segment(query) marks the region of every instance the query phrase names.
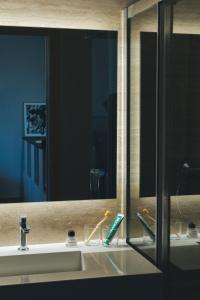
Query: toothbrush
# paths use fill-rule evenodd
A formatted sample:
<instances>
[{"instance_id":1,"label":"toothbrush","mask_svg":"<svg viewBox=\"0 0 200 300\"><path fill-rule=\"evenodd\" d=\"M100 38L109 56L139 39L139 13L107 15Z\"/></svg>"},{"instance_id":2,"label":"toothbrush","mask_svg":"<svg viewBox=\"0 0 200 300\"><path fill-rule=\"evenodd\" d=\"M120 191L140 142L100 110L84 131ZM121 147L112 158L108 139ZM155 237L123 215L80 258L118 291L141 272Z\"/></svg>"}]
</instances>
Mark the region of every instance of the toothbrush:
<instances>
[{"instance_id":1,"label":"toothbrush","mask_svg":"<svg viewBox=\"0 0 200 300\"><path fill-rule=\"evenodd\" d=\"M107 210L104 215L104 218L99 222L91 233L87 240L86 239L86 244L88 244L88 243L91 239L100 226L104 223L111 214L112 213L108 210Z\"/></svg>"},{"instance_id":2,"label":"toothbrush","mask_svg":"<svg viewBox=\"0 0 200 300\"><path fill-rule=\"evenodd\" d=\"M149 210L145 208L142 210L143 214L144 214L154 223L156 223L156 221L150 214ZM173 230L174 226L171 224L170 225L170 226ZM177 233L174 234L178 237L179 237L179 234Z\"/></svg>"},{"instance_id":3,"label":"toothbrush","mask_svg":"<svg viewBox=\"0 0 200 300\"><path fill-rule=\"evenodd\" d=\"M147 221L145 220L144 219L141 214L137 212L137 213L136 215L139 220L142 224L145 229L151 238L152 238L153 242L155 242L155 234L150 227Z\"/></svg>"},{"instance_id":4,"label":"toothbrush","mask_svg":"<svg viewBox=\"0 0 200 300\"><path fill-rule=\"evenodd\" d=\"M149 210L145 208L141 211L154 223L156 223L156 221L150 214Z\"/></svg>"}]
</instances>

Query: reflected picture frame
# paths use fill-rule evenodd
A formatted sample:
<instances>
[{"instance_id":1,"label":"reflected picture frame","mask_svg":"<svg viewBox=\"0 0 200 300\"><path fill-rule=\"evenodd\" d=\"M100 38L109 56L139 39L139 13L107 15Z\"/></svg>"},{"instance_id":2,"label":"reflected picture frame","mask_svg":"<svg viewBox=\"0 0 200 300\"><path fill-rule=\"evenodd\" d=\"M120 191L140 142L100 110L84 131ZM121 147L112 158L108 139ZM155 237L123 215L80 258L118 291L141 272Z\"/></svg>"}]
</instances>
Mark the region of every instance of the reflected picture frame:
<instances>
[{"instance_id":1,"label":"reflected picture frame","mask_svg":"<svg viewBox=\"0 0 200 300\"><path fill-rule=\"evenodd\" d=\"M46 103L44 102L25 102L24 105L24 136L27 137L46 137L47 128L46 115L47 115L46 110Z\"/></svg>"}]
</instances>

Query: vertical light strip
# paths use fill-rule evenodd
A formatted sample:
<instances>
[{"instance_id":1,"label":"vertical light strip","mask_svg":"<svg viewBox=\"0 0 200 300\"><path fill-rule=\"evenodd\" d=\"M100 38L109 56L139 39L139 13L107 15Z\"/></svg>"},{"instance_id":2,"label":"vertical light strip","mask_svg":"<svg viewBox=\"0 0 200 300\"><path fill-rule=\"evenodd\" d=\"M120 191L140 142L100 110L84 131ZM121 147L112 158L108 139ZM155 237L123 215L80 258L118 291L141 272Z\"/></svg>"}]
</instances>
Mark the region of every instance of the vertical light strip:
<instances>
[{"instance_id":1,"label":"vertical light strip","mask_svg":"<svg viewBox=\"0 0 200 300\"><path fill-rule=\"evenodd\" d=\"M119 32L118 39L118 99L118 108L117 125L118 133L117 138L118 136L117 143L118 147L117 148L117 160L118 164L117 173L117 197L120 202L120 209L125 215L126 209L126 156L127 134L126 130L127 118L127 9L124 9L121 13L121 28ZM126 227L124 221L122 228L124 238L126 235Z\"/></svg>"}]
</instances>

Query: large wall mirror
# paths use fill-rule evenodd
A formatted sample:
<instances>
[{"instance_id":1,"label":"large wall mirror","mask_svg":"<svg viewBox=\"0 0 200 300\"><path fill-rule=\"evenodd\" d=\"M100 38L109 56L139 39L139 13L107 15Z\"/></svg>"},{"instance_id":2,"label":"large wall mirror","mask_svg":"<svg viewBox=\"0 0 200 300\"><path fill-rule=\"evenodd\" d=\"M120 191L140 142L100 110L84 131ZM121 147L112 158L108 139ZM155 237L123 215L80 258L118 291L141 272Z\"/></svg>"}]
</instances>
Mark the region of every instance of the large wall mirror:
<instances>
[{"instance_id":1,"label":"large wall mirror","mask_svg":"<svg viewBox=\"0 0 200 300\"><path fill-rule=\"evenodd\" d=\"M41 29L0 27L0 128L1 138L0 161L0 203L70 200L95 199L107 199L116 198L116 148L117 126L117 32L110 31L58 29Z\"/></svg>"}]
</instances>

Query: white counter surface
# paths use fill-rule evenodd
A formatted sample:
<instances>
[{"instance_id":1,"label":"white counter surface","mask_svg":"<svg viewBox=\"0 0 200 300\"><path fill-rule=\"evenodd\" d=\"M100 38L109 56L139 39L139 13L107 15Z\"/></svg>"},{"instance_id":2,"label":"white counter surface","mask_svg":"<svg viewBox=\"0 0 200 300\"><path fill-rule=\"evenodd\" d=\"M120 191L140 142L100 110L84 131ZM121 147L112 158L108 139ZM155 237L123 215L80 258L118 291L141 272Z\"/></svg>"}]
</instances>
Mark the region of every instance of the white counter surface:
<instances>
[{"instance_id":1,"label":"white counter surface","mask_svg":"<svg viewBox=\"0 0 200 300\"><path fill-rule=\"evenodd\" d=\"M115 248L99 246L86 246L82 243L80 243L75 247L66 247L65 244L53 244L31 245L29 250L25 252L18 251L16 246L4 247L0 247L0 256L7 256L46 253L55 253L71 251L81 251L82 255L83 270L81 271L60 272L56 273L40 274L9 276L0 276L0 286L5 285L9 285L33 283L56 281L77 280L82 279L121 276L140 275L162 273L157 268L137 252L125 244Z\"/></svg>"}]
</instances>

